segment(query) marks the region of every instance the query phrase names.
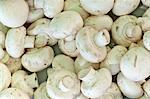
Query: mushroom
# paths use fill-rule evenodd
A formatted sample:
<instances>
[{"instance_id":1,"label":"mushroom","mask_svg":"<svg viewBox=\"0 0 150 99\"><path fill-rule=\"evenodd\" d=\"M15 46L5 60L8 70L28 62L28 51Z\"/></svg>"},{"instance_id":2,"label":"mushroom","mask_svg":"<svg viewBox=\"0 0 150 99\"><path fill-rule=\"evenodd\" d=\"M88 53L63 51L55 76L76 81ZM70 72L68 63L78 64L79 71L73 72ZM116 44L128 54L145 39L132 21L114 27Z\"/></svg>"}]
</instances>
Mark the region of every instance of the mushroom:
<instances>
[{"instance_id":1,"label":"mushroom","mask_svg":"<svg viewBox=\"0 0 150 99\"><path fill-rule=\"evenodd\" d=\"M149 98L150 96L150 79L148 79L143 85L143 89L145 93Z\"/></svg>"},{"instance_id":2,"label":"mushroom","mask_svg":"<svg viewBox=\"0 0 150 99\"><path fill-rule=\"evenodd\" d=\"M112 10L113 14L114 14L118 16L130 14L132 12L137 8L140 3L140 0L115 0L115 2Z\"/></svg>"},{"instance_id":3,"label":"mushroom","mask_svg":"<svg viewBox=\"0 0 150 99\"><path fill-rule=\"evenodd\" d=\"M80 92L80 94L78 96L77 95L75 99L90 99L85 96Z\"/></svg>"},{"instance_id":4,"label":"mushroom","mask_svg":"<svg viewBox=\"0 0 150 99\"><path fill-rule=\"evenodd\" d=\"M104 68L103 68L99 70L97 70L97 71L92 68L87 68L82 70L78 73L78 77L81 81L82 79L81 87L81 91L86 97L91 98L97 98L103 95L111 85L112 81L112 77L110 71L108 69Z\"/></svg>"},{"instance_id":5,"label":"mushroom","mask_svg":"<svg viewBox=\"0 0 150 99\"><path fill-rule=\"evenodd\" d=\"M34 95L34 99L52 99L48 96L47 92L46 87L46 82L44 82L35 90Z\"/></svg>"},{"instance_id":6,"label":"mushroom","mask_svg":"<svg viewBox=\"0 0 150 99\"><path fill-rule=\"evenodd\" d=\"M80 0L81 5L85 10L91 14L96 15L102 15L106 14L112 9L114 2L114 0L93 0L95 1L91 0Z\"/></svg>"},{"instance_id":7,"label":"mushroom","mask_svg":"<svg viewBox=\"0 0 150 99\"><path fill-rule=\"evenodd\" d=\"M119 73L120 69L120 63L121 59L127 51L127 48L124 47L120 45L116 45L118 46L113 46L115 47L111 49L108 53L104 61L101 62L100 67L101 68L106 68L110 70L112 74L113 75L117 75L115 74Z\"/></svg>"},{"instance_id":8,"label":"mushroom","mask_svg":"<svg viewBox=\"0 0 150 99\"><path fill-rule=\"evenodd\" d=\"M24 53L24 49L27 48L34 48L34 36L26 36L26 28L23 26L18 28L13 28L9 30L6 36L5 45L7 51L9 55L13 57L14 58L18 58Z\"/></svg>"},{"instance_id":9,"label":"mushroom","mask_svg":"<svg viewBox=\"0 0 150 99\"><path fill-rule=\"evenodd\" d=\"M69 11L67 10L75 11L79 13L83 19L86 19L89 15L81 6L80 0L65 0L64 11Z\"/></svg>"},{"instance_id":10,"label":"mushroom","mask_svg":"<svg viewBox=\"0 0 150 99\"><path fill-rule=\"evenodd\" d=\"M29 95L30 96L32 96L34 91L33 87L34 88L37 88L38 86L38 82L36 73L31 73L33 74L28 75L26 71L20 70L16 71L12 76L11 87L17 88L23 91Z\"/></svg>"},{"instance_id":11,"label":"mushroom","mask_svg":"<svg viewBox=\"0 0 150 99\"><path fill-rule=\"evenodd\" d=\"M150 74L150 70L149 72L150 67L150 63L149 58L150 60L150 55L149 50L148 52L145 48L141 47L135 47L127 51L125 55L121 58L120 67L121 71L125 77L133 81L140 81L146 79ZM144 65L144 69L143 67Z\"/></svg>"},{"instance_id":12,"label":"mushroom","mask_svg":"<svg viewBox=\"0 0 150 99\"><path fill-rule=\"evenodd\" d=\"M67 41L64 39L60 39L58 42L59 47L61 51L65 54L71 56L69 57L74 57L78 56L79 52L76 45L76 41L75 40Z\"/></svg>"},{"instance_id":13,"label":"mushroom","mask_svg":"<svg viewBox=\"0 0 150 99\"><path fill-rule=\"evenodd\" d=\"M150 7L150 1L148 0L142 0L140 1L144 4L143 5Z\"/></svg>"},{"instance_id":14,"label":"mushroom","mask_svg":"<svg viewBox=\"0 0 150 99\"><path fill-rule=\"evenodd\" d=\"M54 16L62 11L64 6L64 0L34 0L35 9L36 8L42 8L44 11L44 15L49 18L53 18Z\"/></svg>"},{"instance_id":15,"label":"mushroom","mask_svg":"<svg viewBox=\"0 0 150 99\"><path fill-rule=\"evenodd\" d=\"M1 92L0 93L0 98L3 99L30 99L30 97L24 92L23 91L16 88L8 88L6 89Z\"/></svg>"},{"instance_id":16,"label":"mushroom","mask_svg":"<svg viewBox=\"0 0 150 99\"><path fill-rule=\"evenodd\" d=\"M52 63L52 68L55 69L61 69L59 70L64 69L65 69L72 72L75 72L74 67L74 60L68 56L61 54L57 55L56 55L53 60Z\"/></svg>"},{"instance_id":17,"label":"mushroom","mask_svg":"<svg viewBox=\"0 0 150 99\"><path fill-rule=\"evenodd\" d=\"M1 63L0 64L0 93L1 95L1 91L9 87L9 86L11 82L11 74L9 70L5 64ZM1 97L0 96L0 98L1 98Z\"/></svg>"},{"instance_id":18,"label":"mushroom","mask_svg":"<svg viewBox=\"0 0 150 99\"><path fill-rule=\"evenodd\" d=\"M100 15L96 16L91 16L86 19L85 18L84 25L87 26L91 26L96 29L100 31L100 30L104 29L108 29L106 30L110 31L113 23L113 21L111 17L107 15Z\"/></svg>"},{"instance_id":19,"label":"mushroom","mask_svg":"<svg viewBox=\"0 0 150 99\"><path fill-rule=\"evenodd\" d=\"M124 77L122 73L119 73L117 76L117 83L122 93L129 98L138 98L142 96L143 94L143 89L142 89L140 84L131 80L128 79Z\"/></svg>"},{"instance_id":20,"label":"mushroom","mask_svg":"<svg viewBox=\"0 0 150 99\"><path fill-rule=\"evenodd\" d=\"M143 43L146 49L150 50L150 39L149 41L150 35L150 31L148 31L144 33L143 38Z\"/></svg>"},{"instance_id":21,"label":"mushroom","mask_svg":"<svg viewBox=\"0 0 150 99\"><path fill-rule=\"evenodd\" d=\"M70 71L63 69L59 70L61 69L51 69L49 72L47 83L46 87L48 95L53 99L75 99L75 98L80 92L80 80L78 80L76 74Z\"/></svg>"},{"instance_id":22,"label":"mushroom","mask_svg":"<svg viewBox=\"0 0 150 99\"><path fill-rule=\"evenodd\" d=\"M79 13L78 13L74 11L64 11L60 13L55 16L51 21L49 25L49 33L48 31L49 36L51 36L55 38L60 39L66 38L72 35L74 35L82 28L83 24L83 20Z\"/></svg>"},{"instance_id":23,"label":"mushroom","mask_svg":"<svg viewBox=\"0 0 150 99\"><path fill-rule=\"evenodd\" d=\"M54 57L54 53L52 48L48 46L45 46L45 47L37 49L33 49L30 51L24 54L21 59L21 62L24 68L25 68L29 71L32 72L36 72L42 70L46 68L51 64Z\"/></svg>"},{"instance_id":24,"label":"mushroom","mask_svg":"<svg viewBox=\"0 0 150 99\"><path fill-rule=\"evenodd\" d=\"M84 27L80 30L76 36L76 44L77 48L79 51L82 57L88 61L94 63L98 63L102 61L103 61L107 54L107 50L105 45L109 44L110 40L109 32L105 29L104 29L100 31L95 30L95 29L90 26L85 26L87 27Z\"/></svg>"},{"instance_id":25,"label":"mushroom","mask_svg":"<svg viewBox=\"0 0 150 99\"><path fill-rule=\"evenodd\" d=\"M140 40L142 36L142 32L140 27L141 26L137 25L137 18L134 16L130 15L127 15L119 17L117 20L115 20L112 26L112 30L111 28L112 33L112 37L116 44L123 45L121 46L129 47L131 43L136 42Z\"/></svg>"},{"instance_id":26,"label":"mushroom","mask_svg":"<svg viewBox=\"0 0 150 99\"><path fill-rule=\"evenodd\" d=\"M28 17L29 9L28 4L24 1L26 0L1 0L0 3L0 21L5 25L9 27L19 27L23 25L26 21Z\"/></svg>"}]
</instances>

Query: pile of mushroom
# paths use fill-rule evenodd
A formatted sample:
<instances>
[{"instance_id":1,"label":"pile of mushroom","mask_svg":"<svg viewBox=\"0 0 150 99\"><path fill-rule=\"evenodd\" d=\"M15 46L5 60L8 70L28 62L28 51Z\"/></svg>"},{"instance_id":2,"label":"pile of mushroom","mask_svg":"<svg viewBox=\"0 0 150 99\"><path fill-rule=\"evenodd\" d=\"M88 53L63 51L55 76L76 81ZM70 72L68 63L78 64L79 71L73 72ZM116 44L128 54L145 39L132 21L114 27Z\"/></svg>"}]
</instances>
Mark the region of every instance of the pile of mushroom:
<instances>
[{"instance_id":1,"label":"pile of mushroom","mask_svg":"<svg viewBox=\"0 0 150 99\"><path fill-rule=\"evenodd\" d=\"M0 99L150 99L150 7L150 0L0 0Z\"/></svg>"}]
</instances>

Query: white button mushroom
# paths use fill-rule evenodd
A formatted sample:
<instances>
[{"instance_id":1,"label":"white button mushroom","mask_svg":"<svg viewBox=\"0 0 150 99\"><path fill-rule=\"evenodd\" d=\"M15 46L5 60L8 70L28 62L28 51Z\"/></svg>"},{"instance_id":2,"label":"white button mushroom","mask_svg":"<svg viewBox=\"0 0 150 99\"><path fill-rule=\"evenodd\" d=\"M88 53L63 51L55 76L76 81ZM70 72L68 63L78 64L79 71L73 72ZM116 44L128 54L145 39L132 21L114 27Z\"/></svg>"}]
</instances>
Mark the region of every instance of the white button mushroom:
<instances>
[{"instance_id":1,"label":"white button mushroom","mask_svg":"<svg viewBox=\"0 0 150 99\"><path fill-rule=\"evenodd\" d=\"M120 67L121 71L125 77L131 80L136 81L140 81L146 79L150 74L150 63L149 58L150 60L150 55L149 50L148 52L145 48L141 47L135 47L133 48L128 51L127 52L122 58L120 63ZM144 69L143 67L144 65Z\"/></svg>"},{"instance_id":2,"label":"white button mushroom","mask_svg":"<svg viewBox=\"0 0 150 99\"><path fill-rule=\"evenodd\" d=\"M26 21L28 17L29 9L28 4L24 1L26 0L1 0L0 3L0 21L5 25L9 27L19 27L23 25Z\"/></svg>"},{"instance_id":3,"label":"white button mushroom","mask_svg":"<svg viewBox=\"0 0 150 99\"><path fill-rule=\"evenodd\" d=\"M55 70L57 69L51 69L51 70L48 76L47 84L46 86L48 95L53 99L75 99L75 98L80 92L80 80L78 80L76 74L70 71L64 69L58 70L59 69Z\"/></svg>"},{"instance_id":4,"label":"white button mushroom","mask_svg":"<svg viewBox=\"0 0 150 99\"><path fill-rule=\"evenodd\" d=\"M101 61L100 68L106 68L110 70L112 74L113 75L117 75L115 74L119 73L120 69L120 63L121 59L123 56L127 51L128 50L124 47L119 45L115 46L113 46L115 47L111 49L108 53L104 61L102 63Z\"/></svg>"},{"instance_id":5,"label":"white button mushroom","mask_svg":"<svg viewBox=\"0 0 150 99\"><path fill-rule=\"evenodd\" d=\"M106 14L112 9L114 2L114 0L80 0L81 5L85 10L91 14L96 15L102 15Z\"/></svg>"},{"instance_id":6,"label":"white button mushroom","mask_svg":"<svg viewBox=\"0 0 150 99\"><path fill-rule=\"evenodd\" d=\"M33 88L37 88L38 86L38 81L37 77L35 73L28 75L27 72L26 72L22 70L19 70L15 72L12 76L11 87L20 89L21 90L28 94L30 96L32 96L34 92Z\"/></svg>"},{"instance_id":7,"label":"white button mushroom","mask_svg":"<svg viewBox=\"0 0 150 99\"><path fill-rule=\"evenodd\" d=\"M54 16L62 11L64 6L64 0L34 0L35 9L36 8L42 8L44 11L44 15L49 18L53 18Z\"/></svg>"},{"instance_id":8,"label":"white button mushroom","mask_svg":"<svg viewBox=\"0 0 150 99\"><path fill-rule=\"evenodd\" d=\"M119 87L123 94L129 98L138 98L143 95L143 89L142 89L140 84L131 80L128 79L124 77L122 73L119 73L117 77L117 83Z\"/></svg>"},{"instance_id":9,"label":"white button mushroom","mask_svg":"<svg viewBox=\"0 0 150 99\"><path fill-rule=\"evenodd\" d=\"M110 38L109 33L106 29L104 29L100 31L95 30L95 29L90 26L85 26L87 27L84 27L80 30L76 36L76 43L77 49L78 49L80 53L83 58L90 62L95 63L101 62L105 58L107 54L107 50L105 46L106 45L110 42Z\"/></svg>"},{"instance_id":10,"label":"white button mushroom","mask_svg":"<svg viewBox=\"0 0 150 99\"><path fill-rule=\"evenodd\" d=\"M30 99L30 97L25 93L23 91L16 88L8 88L6 89L1 92L0 93L0 99Z\"/></svg>"},{"instance_id":11,"label":"white button mushroom","mask_svg":"<svg viewBox=\"0 0 150 99\"><path fill-rule=\"evenodd\" d=\"M6 65L5 65L2 63L0 63L0 92L5 89L8 88L11 82L11 74L9 70ZM2 99L1 96L0 99Z\"/></svg>"},{"instance_id":12,"label":"white button mushroom","mask_svg":"<svg viewBox=\"0 0 150 99\"><path fill-rule=\"evenodd\" d=\"M129 14L135 10L138 6L140 2L140 0L115 0L115 1L112 11L115 15L119 16Z\"/></svg>"},{"instance_id":13,"label":"white button mushroom","mask_svg":"<svg viewBox=\"0 0 150 99\"><path fill-rule=\"evenodd\" d=\"M49 25L49 33L48 33L49 35L54 37L58 39L66 38L67 37L73 35L75 35L78 31L79 30L82 28L83 24L83 20L79 13L78 13L74 11L64 11L64 12L57 14L51 21Z\"/></svg>"},{"instance_id":14,"label":"white button mushroom","mask_svg":"<svg viewBox=\"0 0 150 99\"><path fill-rule=\"evenodd\" d=\"M8 53L8 54L14 58L19 58L24 52L24 48L33 48L34 46L34 36L26 36L26 28L22 26L22 27L10 29L7 34L6 36L5 45L6 49Z\"/></svg>"},{"instance_id":15,"label":"white button mushroom","mask_svg":"<svg viewBox=\"0 0 150 99\"><path fill-rule=\"evenodd\" d=\"M44 69L48 67L51 63L54 57L54 53L52 48L48 46L45 46L45 47L37 49L33 49L30 51L26 53L22 56L21 60L23 67L27 69L28 71L32 72L36 72Z\"/></svg>"},{"instance_id":16,"label":"white button mushroom","mask_svg":"<svg viewBox=\"0 0 150 99\"><path fill-rule=\"evenodd\" d=\"M128 47L131 43L136 42L140 40L142 36L142 32L140 27L141 26L137 25L137 18L134 16L130 15L127 15L119 17L117 20L115 20L112 26L112 31L111 29L112 33L112 37L116 44L119 44L123 46Z\"/></svg>"},{"instance_id":17,"label":"white button mushroom","mask_svg":"<svg viewBox=\"0 0 150 99\"><path fill-rule=\"evenodd\" d=\"M112 81L112 77L110 71L107 69L103 68L99 70L96 71L92 68L89 68L81 70L78 74L79 79L83 80L82 81L81 86L81 91L86 97L91 98L97 98L103 95L111 85Z\"/></svg>"}]
</instances>

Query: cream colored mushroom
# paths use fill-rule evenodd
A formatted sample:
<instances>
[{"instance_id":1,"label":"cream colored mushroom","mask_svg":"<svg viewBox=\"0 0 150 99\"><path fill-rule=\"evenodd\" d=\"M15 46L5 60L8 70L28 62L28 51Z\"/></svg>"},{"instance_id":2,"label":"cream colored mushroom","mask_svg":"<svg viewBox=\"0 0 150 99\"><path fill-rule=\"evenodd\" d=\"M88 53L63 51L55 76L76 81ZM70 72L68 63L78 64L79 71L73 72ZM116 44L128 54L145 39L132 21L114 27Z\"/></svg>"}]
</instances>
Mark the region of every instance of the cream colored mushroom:
<instances>
[{"instance_id":1,"label":"cream colored mushroom","mask_svg":"<svg viewBox=\"0 0 150 99\"><path fill-rule=\"evenodd\" d=\"M0 93L0 99L30 99L30 97L24 92L23 91L16 88L8 88L6 89L1 92Z\"/></svg>"},{"instance_id":2,"label":"cream colored mushroom","mask_svg":"<svg viewBox=\"0 0 150 99\"><path fill-rule=\"evenodd\" d=\"M94 63L98 63L102 61L103 61L107 54L107 50L105 46L105 45L109 44L110 40L109 32L105 29L104 29L100 31L95 30L95 29L90 26L85 26L87 27L83 27L78 33L76 37L76 44L77 48L79 51L82 57L88 61Z\"/></svg>"},{"instance_id":3,"label":"cream colored mushroom","mask_svg":"<svg viewBox=\"0 0 150 99\"><path fill-rule=\"evenodd\" d=\"M28 4L24 1L26 0L1 0L0 3L0 21L5 25L9 27L18 27L23 25L26 21L28 17L29 9Z\"/></svg>"},{"instance_id":4,"label":"cream colored mushroom","mask_svg":"<svg viewBox=\"0 0 150 99\"><path fill-rule=\"evenodd\" d=\"M72 72L75 72L74 65L74 60L68 56L61 54L57 55L56 55L53 60L52 63L52 68L55 69L64 69L68 70Z\"/></svg>"},{"instance_id":5,"label":"cream colored mushroom","mask_svg":"<svg viewBox=\"0 0 150 99\"><path fill-rule=\"evenodd\" d=\"M127 52L122 58L120 63L120 67L121 71L125 77L133 81L140 81L146 79L150 74L150 70L149 72L150 67L150 63L149 58L150 60L150 55L149 50L148 52L145 48L141 47L135 47L131 49L127 51ZM144 69L143 67L144 65Z\"/></svg>"},{"instance_id":6,"label":"cream colored mushroom","mask_svg":"<svg viewBox=\"0 0 150 99\"><path fill-rule=\"evenodd\" d=\"M34 95L34 99L52 99L48 96L47 92L46 87L46 82L44 82L35 90Z\"/></svg>"},{"instance_id":7,"label":"cream colored mushroom","mask_svg":"<svg viewBox=\"0 0 150 99\"><path fill-rule=\"evenodd\" d=\"M120 63L121 59L127 51L127 48L124 47L120 45L116 45L118 46L113 46L115 47L111 49L108 53L104 61L102 63L101 61L100 68L106 68L110 70L112 74L113 75L117 75L115 74L119 73L120 69Z\"/></svg>"},{"instance_id":8,"label":"cream colored mushroom","mask_svg":"<svg viewBox=\"0 0 150 99\"><path fill-rule=\"evenodd\" d=\"M91 0L80 0L81 5L85 10L91 14L96 15L102 15L106 14L112 9L114 2L114 0L93 0L95 1Z\"/></svg>"},{"instance_id":9,"label":"cream colored mushroom","mask_svg":"<svg viewBox=\"0 0 150 99\"><path fill-rule=\"evenodd\" d=\"M80 94L78 96L77 95L75 99L90 99L85 96L80 92Z\"/></svg>"},{"instance_id":10,"label":"cream colored mushroom","mask_svg":"<svg viewBox=\"0 0 150 99\"><path fill-rule=\"evenodd\" d=\"M150 36L150 31L148 31L144 33L143 38L143 43L146 49L150 50L150 38L149 40Z\"/></svg>"},{"instance_id":11,"label":"cream colored mushroom","mask_svg":"<svg viewBox=\"0 0 150 99\"><path fill-rule=\"evenodd\" d=\"M80 0L65 0L64 11L66 11L70 10L75 11L79 13L83 19L85 19L90 15L81 7Z\"/></svg>"},{"instance_id":12,"label":"cream colored mushroom","mask_svg":"<svg viewBox=\"0 0 150 99\"><path fill-rule=\"evenodd\" d=\"M57 14L52 20L49 25L49 36L53 36L54 38L61 39L68 37L72 35L74 35L82 28L83 24L83 20L79 13L78 13L74 11L64 11L64 12Z\"/></svg>"},{"instance_id":13,"label":"cream colored mushroom","mask_svg":"<svg viewBox=\"0 0 150 99\"><path fill-rule=\"evenodd\" d=\"M113 14L117 15L118 16L130 14L132 12L137 8L140 2L140 0L115 0L115 2L112 10Z\"/></svg>"},{"instance_id":14,"label":"cream colored mushroom","mask_svg":"<svg viewBox=\"0 0 150 99\"><path fill-rule=\"evenodd\" d=\"M100 31L100 30L104 29L111 30L111 29L113 22L112 18L110 16L106 15L99 15L97 16L91 16L86 19L85 18L84 25L87 26L91 26L96 29Z\"/></svg>"},{"instance_id":15,"label":"cream colored mushroom","mask_svg":"<svg viewBox=\"0 0 150 99\"><path fill-rule=\"evenodd\" d=\"M12 76L11 87L20 89L21 90L28 94L30 96L32 96L34 92L34 89L32 88L37 88L38 86L38 81L36 73L35 73L28 75L27 72L26 72L22 70L19 70L15 72Z\"/></svg>"},{"instance_id":16,"label":"cream colored mushroom","mask_svg":"<svg viewBox=\"0 0 150 99\"><path fill-rule=\"evenodd\" d=\"M53 99L74 99L80 92L80 80L78 80L76 74L70 71L63 69L59 70L61 69L52 69L48 72L50 72L48 76L47 84L46 86L47 92L50 98L51 97Z\"/></svg>"},{"instance_id":17,"label":"cream colored mushroom","mask_svg":"<svg viewBox=\"0 0 150 99\"><path fill-rule=\"evenodd\" d=\"M150 7L150 1L148 0L142 0L140 1L144 4L143 5Z\"/></svg>"},{"instance_id":18,"label":"cream colored mushroom","mask_svg":"<svg viewBox=\"0 0 150 99\"><path fill-rule=\"evenodd\" d=\"M64 6L64 0L34 0L35 9L36 8L42 8L44 11L44 15L49 18L53 18L54 16L62 11Z\"/></svg>"},{"instance_id":19,"label":"cream colored mushroom","mask_svg":"<svg viewBox=\"0 0 150 99\"><path fill-rule=\"evenodd\" d=\"M119 73L117 77L117 83L121 91L126 97L131 98L138 98L142 96L143 94L143 89L142 89L140 84L131 80L128 79L124 77L122 73Z\"/></svg>"},{"instance_id":20,"label":"cream colored mushroom","mask_svg":"<svg viewBox=\"0 0 150 99\"><path fill-rule=\"evenodd\" d=\"M27 69L28 71L32 72L36 72L42 70L46 68L51 64L54 57L54 53L52 48L48 46L45 46L45 47L37 49L34 49L26 53L22 56L21 60L23 67Z\"/></svg>"},{"instance_id":21,"label":"cream colored mushroom","mask_svg":"<svg viewBox=\"0 0 150 99\"><path fill-rule=\"evenodd\" d=\"M7 51L9 55L13 57L14 58L19 58L24 52L24 48L34 48L34 36L26 36L26 28L22 26L22 27L10 29L7 34L6 36L5 45Z\"/></svg>"},{"instance_id":22,"label":"cream colored mushroom","mask_svg":"<svg viewBox=\"0 0 150 99\"><path fill-rule=\"evenodd\" d=\"M81 91L86 97L91 98L97 98L103 95L111 85L112 81L112 77L110 71L107 69L103 68L99 70L97 70L97 71L92 68L87 68L82 70L78 73L78 76L81 81L82 79L81 87Z\"/></svg>"},{"instance_id":23,"label":"cream colored mushroom","mask_svg":"<svg viewBox=\"0 0 150 99\"><path fill-rule=\"evenodd\" d=\"M115 20L112 26L112 37L116 44L123 45L121 46L129 47L131 43L136 42L140 40L142 36L142 31L139 25L137 25L137 18L134 16L130 15L127 15L119 17L117 20Z\"/></svg>"},{"instance_id":24,"label":"cream colored mushroom","mask_svg":"<svg viewBox=\"0 0 150 99\"><path fill-rule=\"evenodd\" d=\"M61 51L65 54L71 56L69 57L74 57L78 56L79 52L78 48L77 50L76 41L75 40L67 41L63 39L60 39L58 42L59 47Z\"/></svg>"},{"instance_id":25,"label":"cream colored mushroom","mask_svg":"<svg viewBox=\"0 0 150 99\"><path fill-rule=\"evenodd\" d=\"M9 70L5 64L1 63L0 64L0 93L1 95L1 91L9 87L9 86L11 82L11 74Z\"/></svg>"}]
</instances>

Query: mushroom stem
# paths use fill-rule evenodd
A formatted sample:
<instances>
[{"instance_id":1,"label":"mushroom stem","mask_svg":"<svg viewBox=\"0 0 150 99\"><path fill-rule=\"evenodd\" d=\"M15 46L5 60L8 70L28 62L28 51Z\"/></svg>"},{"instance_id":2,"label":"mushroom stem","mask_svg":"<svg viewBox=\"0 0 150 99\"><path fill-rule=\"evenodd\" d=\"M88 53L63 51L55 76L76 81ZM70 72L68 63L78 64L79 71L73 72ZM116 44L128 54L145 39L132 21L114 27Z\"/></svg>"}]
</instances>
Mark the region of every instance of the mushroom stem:
<instances>
[{"instance_id":1,"label":"mushroom stem","mask_svg":"<svg viewBox=\"0 0 150 99\"><path fill-rule=\"evenodd\" d=\"M34 48L34 46L35 36L26 36L25 39L24 48Z\"/></svg>"},{"instance_id":2,"label":"mushroom stem","mask_svg":"<svg viewBox=\"0 0 150 99\"><path fill-rule=\"evenodd\" d=\"M74 86L74 82L73 78L72 78L69 76L65 76L59 83L59 87L63 92L67 92L68 91Z\"/></svg>"},{"instance_id":3,"label":"mushroom stem","mask_svg":"<svg viewBox=\"0 0 150 99\"><path fill-rule=\"evenodd\" d=\"M105 45L109 44L110 40L110 36L108 31L105 29L102 30L97 33L96 34L94 38L96 45L100 47L104 47Z\"/></svg>"},{"instance_id":4,"label":"mushroom stem","mask_svg":"<svg viewBox=\"0 0 150 99\"><path fill-rule=\"evenodd\" d=\"M25 80L27 83L31 88L34 88L38 87L39 83L38 85L38 79L36 73L32 73L34 74L28 75L25 77Z\"/></svg>"}]
</instances>

